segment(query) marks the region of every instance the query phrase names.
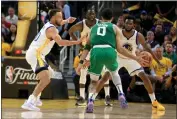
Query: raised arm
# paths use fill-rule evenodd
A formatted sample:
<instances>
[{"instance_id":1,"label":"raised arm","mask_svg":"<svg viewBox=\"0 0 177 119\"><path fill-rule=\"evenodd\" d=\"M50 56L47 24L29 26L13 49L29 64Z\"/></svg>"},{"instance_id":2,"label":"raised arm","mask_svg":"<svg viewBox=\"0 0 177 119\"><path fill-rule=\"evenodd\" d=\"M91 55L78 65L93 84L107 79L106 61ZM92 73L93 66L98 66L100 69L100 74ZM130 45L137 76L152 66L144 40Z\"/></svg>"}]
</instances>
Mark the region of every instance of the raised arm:
<instances>
[{"instance_id":1,"label":"raised arm","mask_svg":"<svg viewBox=\"0 0 177 119\"><path fill-rule=\"evenodd\" d=\"M77 40L78 39L76 35L74 33L77 31L81 32L83 28L83 22L80 22L72 26L69 30L69 34L72 39L73 40Z\"/></svg>"},{"instance_id":2,"label":"raised arm","mask_svg":"<svg viewBox=\"0 0 177 119\"><path fill-rule=\"evenodd\" d=\"M47 38L50 39L55 40L56 43L60 46L68 46L80 44L82 41L82 40L75 41L63 40L62 39L59 35L56 28L55 27L51 27L47 29L46 32Z\"/></svg>"}]
</instances>

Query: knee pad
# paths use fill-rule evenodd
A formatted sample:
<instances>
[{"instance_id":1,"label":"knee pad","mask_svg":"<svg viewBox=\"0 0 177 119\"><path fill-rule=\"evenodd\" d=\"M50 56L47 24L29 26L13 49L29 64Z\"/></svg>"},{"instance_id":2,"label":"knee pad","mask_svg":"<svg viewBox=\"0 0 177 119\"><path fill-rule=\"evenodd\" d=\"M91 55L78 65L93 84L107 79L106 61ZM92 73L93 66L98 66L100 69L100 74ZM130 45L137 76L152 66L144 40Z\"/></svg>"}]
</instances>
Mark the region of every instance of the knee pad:
<instances>
[{"instance_id":1,"label":"knee pad","mask_svg":"<svg viewBox=\"0 0 177 119\"><path fill-rule=\"evenodd\" d=\"M98 76L91 74L90 73L90 77L92 81L98 81L99 80L99 76Z\"/></svg>"},{"instance_id":2,"label":"knee pad","mask_svg":"<svg viewBox=\"0 0 177 119\"><path fill-rule=\"evenodd\" d=\"M89 69L85 68L86 69L82 68L81 71L80 79L79 83L81 84L85 84L86 82L87 70Z\"/></svg>"}]
</instances>

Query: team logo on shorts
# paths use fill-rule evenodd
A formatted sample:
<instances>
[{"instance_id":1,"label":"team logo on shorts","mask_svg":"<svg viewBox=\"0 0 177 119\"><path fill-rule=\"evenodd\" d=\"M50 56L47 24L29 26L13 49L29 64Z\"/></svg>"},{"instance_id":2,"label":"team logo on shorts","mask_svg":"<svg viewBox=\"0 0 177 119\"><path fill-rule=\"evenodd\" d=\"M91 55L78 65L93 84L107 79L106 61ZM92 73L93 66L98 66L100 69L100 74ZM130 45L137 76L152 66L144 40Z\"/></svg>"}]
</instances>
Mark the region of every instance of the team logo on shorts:
<instances>
[{"instance_id":1,"label":"team logo on shorts","mask_svg":"<svg viewBox=\"0 0 177 119\"><path fill-rule=\"evenodd\" d=\"M123 45L123 47L132 52L133 48L131 44L127 43Z\"/></svg>"}]
</instances>

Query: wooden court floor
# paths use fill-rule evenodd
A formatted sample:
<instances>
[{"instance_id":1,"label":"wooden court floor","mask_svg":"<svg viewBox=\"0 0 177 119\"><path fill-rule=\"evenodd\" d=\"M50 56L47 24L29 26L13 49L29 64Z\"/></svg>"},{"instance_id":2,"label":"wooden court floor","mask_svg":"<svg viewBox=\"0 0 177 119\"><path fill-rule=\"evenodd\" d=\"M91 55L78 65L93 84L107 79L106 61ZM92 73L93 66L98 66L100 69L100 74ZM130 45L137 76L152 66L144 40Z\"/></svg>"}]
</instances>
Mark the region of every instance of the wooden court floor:
<instances>
[{"instance_id":1,"label":"wooden court floor","mask_svg":"<svg viewBox=\"0 0 177 119\"><path fill-rule=\"evenodd\" d=\"M40 112L28 111L24 110L20 108L22 104L23 104L25 100L23 99L2 99L2 119L176 119L176 105L174 104L165 104L166 110L165 112L158 112L151 109L151 104L149 103L129 103L129 108L124 110L119 108L119 102L115 101L114 100L113 105L112 107L108 107L104 106L104 100L95 101L95 104L94 113L92 114L85 113L85 107L76 107L75 105L75 101L74 99L66 100L43 100L43 105Z\"/></svg>"}]
</instances>

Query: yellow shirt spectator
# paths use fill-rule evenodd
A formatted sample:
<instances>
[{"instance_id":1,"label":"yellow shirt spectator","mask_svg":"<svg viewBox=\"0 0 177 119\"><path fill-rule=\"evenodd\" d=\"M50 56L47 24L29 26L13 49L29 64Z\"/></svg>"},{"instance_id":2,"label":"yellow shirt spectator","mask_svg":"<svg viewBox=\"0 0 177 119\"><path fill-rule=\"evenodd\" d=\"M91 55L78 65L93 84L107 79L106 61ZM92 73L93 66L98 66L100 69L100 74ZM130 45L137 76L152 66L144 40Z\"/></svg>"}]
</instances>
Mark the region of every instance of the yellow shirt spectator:
<instances>
[{"instance_id":1,"label":"yellow shirt spectator","mask_svg":"<svg viewBox=\"0 0 177 119\"><path fill-rule=\"evenodd\" d=\"M152 63L150 67L150 68L154 70L157 76L163 76L168 70L168 69L172 67L172 61L169 59L165 57L161 57L163 58L159 61L163 64L165 65L163 67L158 65L156 61L153 59Z\"/></svg>"}]
</instances>

